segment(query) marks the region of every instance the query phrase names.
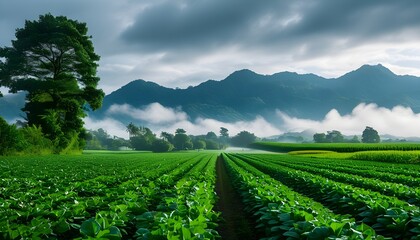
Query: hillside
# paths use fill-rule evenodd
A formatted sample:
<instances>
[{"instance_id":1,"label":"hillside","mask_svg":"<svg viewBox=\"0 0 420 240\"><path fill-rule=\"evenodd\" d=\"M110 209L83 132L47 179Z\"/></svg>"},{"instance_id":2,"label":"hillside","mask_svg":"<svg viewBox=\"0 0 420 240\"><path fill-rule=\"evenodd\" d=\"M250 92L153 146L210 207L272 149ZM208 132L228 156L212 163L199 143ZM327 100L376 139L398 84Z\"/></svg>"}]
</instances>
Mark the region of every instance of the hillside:
<instances>
[{"instance_id":1,"label":"hillside","mask_svg":"<svg viewBox=\"0 0 420 240\"><path fill-rule=\"evenodd\" d=\"M102 110L91 115L97 118L103 117L109 107L114 104L122 104L126 103L138 109L156 101L166 107L176 108L180 107L193 119L199 117L216 119L222 121L232 122L240 120L249 120L258 115L262 116L269 120L273 118L275 111L279 110L295 117L317 119L324 117L327 112L333 108L337 109L342 114L348 113L358 104L362 102L371 103L376 103L380 106L391 107L396 105L409 106L415 111L420 111L420 97L418 93L420 86L420 78L412 76L400 76L393 73L381 65L365 65L336 79L328 79L312 74L299 74L291 72L283 72L270 75L263 75L247 70L236 71L223 80L219 81L209 80L197 86L184 89L174 89L163 87L155 83L142 80L133 81L105 97Z\"/></svg>"},{"instance_id":2,"label":"hillside","mask_svg":"<svg viewBox=\"0 0 420 240\"><path fill-rule=\"evenodd\" d=\"M301 118L318 119L323 118L327 112L334 108L342 114L348 113L357 105L362 102L369 103L375 103L380 106L390 108L397 105L409 106L416 112L420 112L420 77L397 75L381 65L365 65L338 78L328 79L312 74L299 74L292 72L282 72L271 75L263 75L247 70L236 71L221 81L209 80L196 86L185 89L174 89L161 86L155 83L142 80L135 80L106 96L101 110L90 113L90 117L98 119L105 117L110 106L117 104L127 104L140 109L152 103L157 102L166 107L181 109L186 113L190 119L203 118L209 118L227 122L253 119L257 116L261 116L270 121L275 119L276 109L292 116ZM19 109L23 103L23 98L8 96L0 99L0 115L8 119L13 119L19 116ZM126 123L132 121L127 115L112 115L111 117Z\"/></svg>"}]
</instances>

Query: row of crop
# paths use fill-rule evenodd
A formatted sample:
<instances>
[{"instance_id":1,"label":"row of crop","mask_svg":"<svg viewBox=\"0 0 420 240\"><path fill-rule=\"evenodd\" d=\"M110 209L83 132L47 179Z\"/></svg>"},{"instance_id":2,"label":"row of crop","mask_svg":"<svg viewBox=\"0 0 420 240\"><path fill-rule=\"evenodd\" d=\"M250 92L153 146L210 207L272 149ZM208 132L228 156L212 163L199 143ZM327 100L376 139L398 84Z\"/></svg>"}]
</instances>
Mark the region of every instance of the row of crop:
<instances>
[{"instance_id":1,"label":"row of crop","mask_svg":"<svg viewBox=\"0 0 420 240\"><path fill-rule=\"evenodd\" d=\"M381 175L379 173L375 179L375 172L371 172L370 174L374 178L368 178L356 175L356 174L347 173L339 172L335 167L321 166L313 166L294 161L279 161L279 157L262 156L257 159L263 162L273 163L277 165L292 169L299 170L315 174L319 176L322 176L335 181L341 182L366 189L379 192L379 193L390 196L395 196L400 199L408 202L411 204L420 205L420 188L416 187L410 187L402 184L391 182L386 182L378 180Z\"/></svg>"},{"instance_id":2,"label":"row of crop","mask_svg":"<svg viewBox=\"0 0 420 240\"><path fill-rule=\"evenodd\" d=\"M379 233L385 236L397 239L402 239L415 238L420 232L420 209L394 197L385 196L381 194L335 181L309 173L297 170L290 169L271 163L253 159L241 156L241 159L257 168L297 191L314 199L321 202L337 213L350 214L357 219L373 227Z\"/></svg>"},{"instance_id":3,"label":"row of crop","mask_svg":"<svg viewBox=\"0 0 420 240\"><path fill-rule=\"evenodd\" d=\"M261 156L267 159L271 159L274 161L280 160L283 161L297 161L301 164L328 169L341 172L373 178L378 179L385 181L399 183L415 187L420 186L420 172L415 170L411 164L409 169L406 169L407 165L392 165L380 163L376 163L371 165L366 164L366 162L342 160L334 159L319 159L315 160L311 158L298 157L294 156L293 157L285 155L276 157L271 156Z\"/></svg>"},{"instance_id":4,"label":"row of crop","mask_svg":"<svg viewBox=\"0 0 420 240\"><path fill-rule=\"evenodd\" d=\"M138 218L138 229L135 236L139 239L147 239L159 237L164 237L167 239L215 239L220 236L216 230L219 214L213 210L214 205L216 201L216 196L214 191L215 179L215 173L216 155L211 155L204 167L198 167L192 170L177 182L175 186L161 202L157 207L156 211L150 211L143 214Z\"/></svg>"},{"instance_id":5,"label":"row of crop","mask_svg":"<svg viewBox=\"0 0 420 240\"><path fill-rule=\"evenodd\" d=\"M274 162L280 162L284 163L288 162L292 162L296 163L297 159L300 166L303 164L309 166L331 170L335 172L340 172L347 173L353 175L357 175L370 178L377 179L388 182L398 183L413 187L417 187L420 186L420 177L407 176L404 170L400 168L395 167L384 169L379 164L374 167L359 169L352 162L346 166L342 166L335 164L331 164L334 160L327 162L318 160L316 161L309 159L299 158L295 157L290 159L295 161L277 161L286 159L288 158L276 157L266 157L263 159L270 160L270 159ZM420 173L414 174L416 172L410 171L414 175L418 175ZM344 160L336 160L337 162L341 162Z\"/></svg>"},{"instance_id":6,"label":"row of crop","mask_svg":"<svg viewBox=\"0 0 420 240\"><path fill-rule=\"evenodd\" d=\"M387 174L391 174L398 175L403 178L407 179L411 177L414 178L420 178L420 165L392 163L393 164L371 161L340 159L318 157L317 155L311 155L311 157L301 156L289 156L285 155L282 159L288 159L293 161L298 159L300 163L318 164L323 167L326 166L330 166L348 168L362 171L367 174L372 171L377 172L381 172Z\"/></svg>"},{"instance_id":7,"label":"row of crop","mask_svg":"<svg viewBox=\"0 0 420 240\"><path fill-rule=\"evenodd\" d=\"M393 163L420 163L420 152L418 151L402 151L389 150L385 151L373 151L359 152L355 153L350 156L350 159L354 159L368 161L388 162Z\"/></svg>"},{"instance_id":8,"label":"row of crop","mask_svg":"<svg viewBox=\"0 0 420 240\"><path fill-rule=\"evenodd\" d=\"M257 227L262 229L265 236L274 239L279 239L287 237L290 239L325 239L329 238L356 239L379 239L373 229L364 224L359 225L355 223L354 219L350 219L345 215L338 215L309 198L303 196L283 185L249 165L231 155L223 155L224 162L235 187L240 190L240 194L246 206L246 210L251 214L257 217Z\"/></svg>"},{"instance_id":9,"label":"row of crop","mask_svg":"<svg viewBox=\"0 0 420 240\"><path fill-rule=\"evenodd\" d=\"M420 144L412 143L368 143L370 144L364 143L305 143L300 144L298 143L290 143L268 142L257 142L250 145L250 147L258 149L279 152L286 152L304 150L322 150L340 152L350 152L367 151L388 150L409 151L416 150L420 150Z\"/></svg>"},{"instance_id":10,"label":"row of crop","mask_svg":"<svg viewBox=\"0 0 420 240\"><path fill-rule=\"evenodd\" d=\"M139 216L156 208L157 204L165 198L162 192L172 191L176 182L197 165L202 164L202 170L208 161L201 156L191 155L164 155L169 159L155 159L156 163L150 164L154 168L145 168L140 171L134 171L126 169L119 174L120 167L106 170L116 171L107 176L100 176L82 181L74 181L66 182L67 175L62 175L63 181L59 180L48 188L45 187L45 182L41 180L26 178L21 177L7 183L12 183L9 189L4 181L2 188L8 191L2 191L2 199L0 199L0 239L37 238L56 237L62 239L69 239L79 236L101 237L134 236L138 228ZM103 171L98 165L106 162L94 161L90 168L85 168L86 172ZM120 159L118 164L124 164L124 160ZM27 189L23 183L30 183ZM87 176L83 174L83 179Z\"/></svg>"}]
</instances>

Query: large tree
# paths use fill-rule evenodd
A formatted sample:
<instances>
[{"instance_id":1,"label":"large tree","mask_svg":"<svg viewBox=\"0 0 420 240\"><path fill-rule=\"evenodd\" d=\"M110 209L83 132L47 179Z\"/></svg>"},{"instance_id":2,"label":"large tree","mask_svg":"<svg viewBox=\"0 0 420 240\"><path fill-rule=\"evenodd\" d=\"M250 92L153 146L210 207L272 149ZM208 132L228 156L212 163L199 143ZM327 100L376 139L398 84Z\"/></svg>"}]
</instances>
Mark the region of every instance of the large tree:
<instances>
[{"instance_id":1,"label":"large tree","mask_svg":"<svg viewBox=\"0 0 420 240\"><path fill-rule=\"evenodd\" d=\"M12 47L0 48L0 86L6 86L11 92L26 91L26 106L22 109L26 114L26 119L29 125L40 125L47 137L56 142L58 148L64 148L76 138L82 137L83 127L82 118L86 115L84 111L90 109L95 110L101 106L104 93L97 86L99 79L96 75L99 57L95 52L91 39L87 34L88 30L86 24L60 16L54 16L50 14L40 16L38 20L25 22L25 26L16 30L16 39L12 41Z\"/></svg>"},{"instance_id":2,"label":"large tree","mask_svg":"<svg viewBox=\"0 0 420 240\"><path fill-rule=\"evenodd\" d=\"M365 143L379 143L380 141L380 137L377 131L371 127L367 126L366 127L362 134L362 142Z\"/></svg>"},{"instance_id":3,"label":"large tree","mask_svg":"<svg viewBox=\"0 0 420 240\"><path fill-rule=\"evenodd\" d=\"M251 143L255 142L257 138L254 134L247 131L242 131L235 136L231 138L231 142L233 146L242 147L248 147Z\"/></svg>"}]
</instances>

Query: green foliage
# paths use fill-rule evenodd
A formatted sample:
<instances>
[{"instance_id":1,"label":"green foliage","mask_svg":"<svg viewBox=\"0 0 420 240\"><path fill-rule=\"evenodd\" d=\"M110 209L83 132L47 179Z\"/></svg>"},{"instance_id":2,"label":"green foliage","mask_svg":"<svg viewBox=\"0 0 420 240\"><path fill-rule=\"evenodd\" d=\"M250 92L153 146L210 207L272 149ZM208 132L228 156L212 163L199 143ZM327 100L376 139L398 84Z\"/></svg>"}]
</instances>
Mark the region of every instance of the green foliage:
<instances>
[{"instance_id":1,"label":"green foliage","mask_svg":"<svg viewBox=\"0 0 420 240\"><path fill-rule=\"evenodd\" d=\"M379 143L380 141L380 137L377 131L371 127L369 127L367 126L363 132L362 135L362 142L365 143Z\"/></svg>"},{"instance_id":2,"label":"green foliage","mask_svg":"<svg viewBox=\"0 0 420 240\"><path fill-rule=\"evenodd\" d=\"M387 237L391 237L395 239L406 239L415 238L418 225L414 220L420 216L420 207L410 204L420 193L418 189L410 190L410 188L395 183L383 182L376 179L377 177L373 176L369 179L361 176L362 172L349 174L343 173L337 168L331 168L335 171L328 170L331 161L324 163L319 159L313 160L306 158L299 158L288 155L236 155L233 156L249 164L302 194L309 196L335 212L349 215L369 226L362 225L357 228L371 234L376 232ZM386 165L382 163L376 163L371 166L371 171L365 171L377 175L374 170ZM384 169L384 174L379 175L384 175L392 168ZM347 165L355 167L354 163L349 162ZM414 201L413 204L420 205L419 203ZM404 168L402 165L398 171ZM389 172L388 176L393 177ZM398 199L394 196L397 195Z\"/></svg>"},{"instance_id":3,"label":"green foliage","mask_svg":"<svg viewBox=\"0 0 420 240\"><path fill-rule=\"evenodd\" d=\"M213 140L206 140L205 143L206 149L211 150L216 150L220 149L219 143L217 141Z\"/></svg>"},{"instance_id":4,"label":"green foliage","mask_svg":"<svg viewBox=\"0 0 420 240\"><path fill-rule=\"evenodd\" d=\"M317 133L313 135L313 139L315 143L323 143L327 142L325 133Z\"/></svg>"},{"instance_id":5,"label":"green foliage","mask_svg":"<svg viewBox=\"0 0 420 240\"><path fill-rule=\"evenodd\" d=\"M240 158L231 154L222 156L236 186L240 191L241 196L246 206L245 209L257 218L257 229L268 238L288 237L288 239L365 239L382 239L371 227L356 223L355 219L351 218L347 215L338 215L333 213L329 209L307 197L298 193L279 182L275 180L249 164L248 157Z\"/></svg>"},{"instance_id":6,"label":"green foliage","mask_svg":"<svg viewBox=\"0 0 420 240\"><path fill-rule=\"evenodd\" d=\"M344 136L340 132L336 130L331 130L333 131L328 131L327 134L323 133L317 133L313 135L313 139L315 143L336 143L345 142Z\"/></svg>"},{"instance_id":7,"label":"green foliage","mask_svg":"<svg viewBox=\"0 0 420 240\"><path fill-rule=\"evenodd\" d=\"M356 143L348 144L350 143L304 143L300 144L292 143L266 142L257 142L251 145L251 147L258 149L279 152L285 152L303 150L323 150L339 152L348 152L371 151L393 150L404 151L420 150L420 144L416 143L378 143L374 144Z\"/></svg>"},{"instance_id":8,"label":"green foliage","mask_svg":"<svg viewBox=\"0 0 420 240\"><path fill-rule=\"evenodd\" d=\"M17 129L16 125L9 125L4 119L0 117L0 155L4 155L14 153L14 152L22 150L23 144L23 137L21 133Z\"/></svg>"},{"instance_id":9,"label":"green foliage","mask_svg":"<svg viewBox=\"0 0 420 240\"><path fill-rule=\"evenodd\" d=\"M40 155L49 154L53 153L54 147L52 141L44 136L41 127L33 126L27 126L19 130L22 132L25 144L24 151L27 154L31 154Z\"/></svg>"},{"instance_id":10,"label":"green foliage","mask_svg":"<svg viewBox=\"0 0 420 240\"><path fill-rule=\"evenodd\" d=\"M84 111L88 107L94 110L100 107L104 96L103 90L96 89L99 79L96 75L97 62L100 58L95 52L90 38L87 34L86 24L60 16L56 17L49 14L39 16L38 20L25 22L25 26L16 30L16 40L12 40L12 47L0 48L0 57L4 58L5 62L1 64L0 73L0 85L8 87L12 92L24 91L28 93L26 97L27 102L22 110L26 113L26 118L29 125L40 126L46 137L53 141L56 147L55 151L60 152L75 147L68 144L75 144L74 137L83 131L83 123L82 119L85 115Z\"/></svg>"},{"instance_id":11,"label":"green foliage","mask_svg":"<svg viewBox=\"0 0 420 240\"><path fill-rule=\"evenodd\" d=\"M232 137L230 141L233 146L242 147L248 147L251 143L255 142L257 138L256 137L254 134L247 131L241 131L241 132L236 135L237 136Z\"/></svg>"},{"instance_id":12,"label":"green foliage","mask_svg":"<svg viewBox=\"0 0 420 240\"><path fill-rule=\"evenodd\" d=\"M193 142L193 148L196 149L206 149L206 141L202 139L197 138L197 140L196 138Z\"/></svg>"},{"instance_id":13,"label":"green foliage","mask_svg":"<svg viewBox=\"0 0 420 240\"><path fill-rule=\"evenodd\" d=\"M7 239L167 239L197 238L202 239L216 239L219 234L215 231L220 215L213 210L216 199L214 190L215 178L215 163L217 155L202 153L168 153L162 154L143 153L111 154L97 153L75 156L66 156L66 161L57 155L30 157L0 158L0 185L2 189L0 203L0 239Z\"/></svg>"},{"instance_id":14,"label":"green foliage","mask_svg":"<svg viewBox=\"0 0 420 240\"><path fill-rule=\"evenodd\" d=\"M171 151L174 147L172 144L167 141L163 139L157 139L152 142L151 150L154 152L167 152Z\"/></svg>"},{"instance_id":15,"label":"green foliage","mask_svg":"<svg viewBox=\"0 0 420 240\"><path fill-rule=\"evenodd\" d=\"M344 138L342 134L340 134L342 133L336 130L331 130L333 131L328 131L325 138L327 143L328 142L335 143L344 142Z\"/></svg>"},{"instance_id":16,"label":"green foliage","mask_svg":"<svg viewBox=\"0 0 420 240\"><path fill-rule=\"evenodd\" d=\"M419 163L420 161L420 152L418 151L397 151L390 150L386 151L373 151L357 152L353 154L348 158L356 160L375 161L381 162L400 163Z\"/></svg>"},{"instance_id":17,"label":"green foliage","mask_svg":"<svg viewBox=\"0 0 420 240\"><path fill-rule=\"evenodd\" d=\"M173 140L174 146L177 150L181 150L192 149L193 147L192 141L188 135L186 135L184 129L183 131L179 131L179 128L176 133Z\"/></svg>"}]
</instances>

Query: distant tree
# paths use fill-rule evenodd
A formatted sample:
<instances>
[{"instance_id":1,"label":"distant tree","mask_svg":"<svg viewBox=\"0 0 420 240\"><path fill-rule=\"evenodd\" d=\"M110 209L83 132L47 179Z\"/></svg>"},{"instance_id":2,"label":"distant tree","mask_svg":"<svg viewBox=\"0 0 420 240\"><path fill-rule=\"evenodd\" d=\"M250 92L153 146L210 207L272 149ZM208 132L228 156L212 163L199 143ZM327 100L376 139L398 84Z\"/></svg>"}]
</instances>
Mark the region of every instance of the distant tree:
<instances>
[{"instance_id":1,"label":"distant tree","mask_svg":"<svg viewBox=\"0 0 420 240\"><path fill-rule=\"evenodd\" d=\"M75 141L82 142L83 131L83 119L86 115L85 110L90 109L94 110L101 107L104 92L96 87L100 79L96 76L99 57L94 51L91 36L87 35L87 29L86 24L60 16L56 17L50 14L40 16L38 20L25 22L25 27L16 30L16 40L12 40L12 47L0 48L0 86L8 87L12 93L23 91L27 93L25 106L22 110L26 113L26 119L29 125L40 126L45 135L55 143L57 152L69 148L69 145L75 145Z\"/></svg>"},{"instance_id":2,"label":"distant tree","mask_svg":"<svg viewBox=\"0 0 420 240\"><path fill-rule=\"evenodd\" d=\"M147 139L144 135L137 135L139 136L134 136L130 138L131 147L135 149L136 150L145 151L149 151L151 150L152 142Z\"/></svg>"},{"instance_id":3,"label":"distant tree","mask_svg":"<svg viewBox=\"0 0 420 240\"><path fill-rule=\"evenodd\" d=\"M163 139L155 139L152 144L151 150L154 152L166 152L170 151L175 147L172 144L167 141Z\"/></svg>"},{"instance_id":4,"label":"distant tree","mask_svg":"<svg viewBox=\"0 0 420 240\"><path fill-rule=\"evenodd\" d=\"M358 137L359 136L354 135L356 136L352 136L354 137L349 141L352 143L360 143L360 141Z\"/></svg>"},{"instance_id":5,"label":"distant tree","mask_svg":"<svg viewBox=\"0 0 420 240\"><path fill-rule=\"evenodd\" d=\"M196 138L193 142L193 148L196 149L206 149L206 144L205 140L197 138L197 140Z\"/></svg>"},{"instance_id":6,"label":"distant tree","mask_svg":"<svg viewBox=\"0 0 420 240\"><path fill-rule=\"evenodd\" d=\"M186 131L184 129L180 128L178 128L177 130L176 128L175 134L186 134Z\"/></svg>"},{"instance_id":7,"label":"distant tree","mask_svg":"<svg viewBox=\"0 0 420 240\"><path fill-rule=\"evenodd\" d=\"M227 128L221 127L219 132L220 134L219 140L220 144L220 148L223 149L227 147L228 145L229 137L229 133Z\"/></svg>"},{"instance_id":8,"label":"distant tree","mask_svg":"<svg viewBox=\"0 0 420 240\"><path fill-rule=\"evenodd\" d=\"M206 135L206 139L209 140L217 141L218 139L217 135L213 132L211 131L212 132L208 132Z\"/></svg>"},{"instance_id":9,"label":"distant tree","mask_svg":"<svg viewBox=\"0 0 420 240\"><path fill-rule=\"evenodd\" d=\"M328 131L326 137L326 142L336 143L343 142L344 142L344 136L341 134L342 133L336 130L331 130L333 131Z\"/></svg>"},{"instance_id":10,"label":"distant tree","mask_svg":"<svg viewBox=\"0 0 420 240\"><path fill-rule=\"evenodd\" d=\"M173 144L174 135L170 133L166 132L161 132L160 137L164 139L170 143Z\"/></svg>"},{"instance_id":11,"label":"distant tree","mask_svg":"<svg viewBox=\"0 0 420 240\"><path fill-rule=\"evenodd\" d=\"M365 143L379 143L380 141L380 137L377 131L371 127L367 126L363 132L362 135L362 142Z\"/></svg>"},{"instance_id":12,"label":"distant tree","mask_svg":"<svg viewBox=\"0 0 420 240\"><path fill-rule=\"evenodd\" d=\"M325 133L316 133L313 135L313 139L315 143L324 143L328 140L326 140L326 136Z\"/></svg>"},{"instance_id":13,"label":"distant tree","mask_svg":"<svg viewBox=\"0 0 420 240\"><path fill-rule=\"evenodd\" d=\"M254 134L247 131L242 131L235 136L231 138L231 141L232 145L239 147L246 147L250 144L256 141L256 137Z\"/></svg>"},{"instance_id":14,"label":"distant tree","mask_svg":"<svg viewBox=\"0 0 420 240\"><path fill-rule=\"evenodd\" d=\"M106 141L107 149L110 150L120 150L120 148L125 147L132 144L128 144L127 140L126 140L123 138L122 138L115 136L111 137L113 138L108 138Z\"/></svg>"},{"instance_id":15,"label":"distant tree","mask_svg":"<svg viewBox=\"0 0 420 240\"><path fill-rule=\"evenodd\" d=\"M178 150L192 149L193 145L191 140L189 136L187 134L186 136L186 131L182 129L177 129L174 137L173 142L174 147Z\"/></svg>"},{"instance_id":16,"label":"distant tree","mask_svg":"<svg viewBox=\"0 0 420 240\"><path fill-rule=\"evenodd\" d=\"M126 126L126 130L129 134L129 138L130 138L139 134L140 132L140 128L135 125L132 122Z\"/></svg>"},{"instance_id":17,"label":"distant tree","mask_svg":"<svg viewBox=\"0 0 420 240\"><path fill-rule=\"evenodd\" d=\"M221 149L220 148L219 143L217 141L213 140L206 139L205 141L206 147L206 149L213 150Z\"/></svg>"},{"instance_id":18,"label":"distant tree","mask_svg":"<svg viewBox=\"0 0 420 240\"><path fill-rule=\"evenodd\" d=\"M156 136L155 135L149 128L145 127L139 127L139 129L138 133L130 138L131 145L134 149L139 150L149 151L152 150L152 143L156 140Z\"/></svg>"},{"instance_id":19,"label":"distant tree","mask_svg":"<svg viewBox=\"0 0 420 240\"><path fill-rule=\"evenodd\" d=\"M228 129L223 127L221 127L219 132L221 137L228 138L229 136Z\"/></svg>"}]
</instances>

